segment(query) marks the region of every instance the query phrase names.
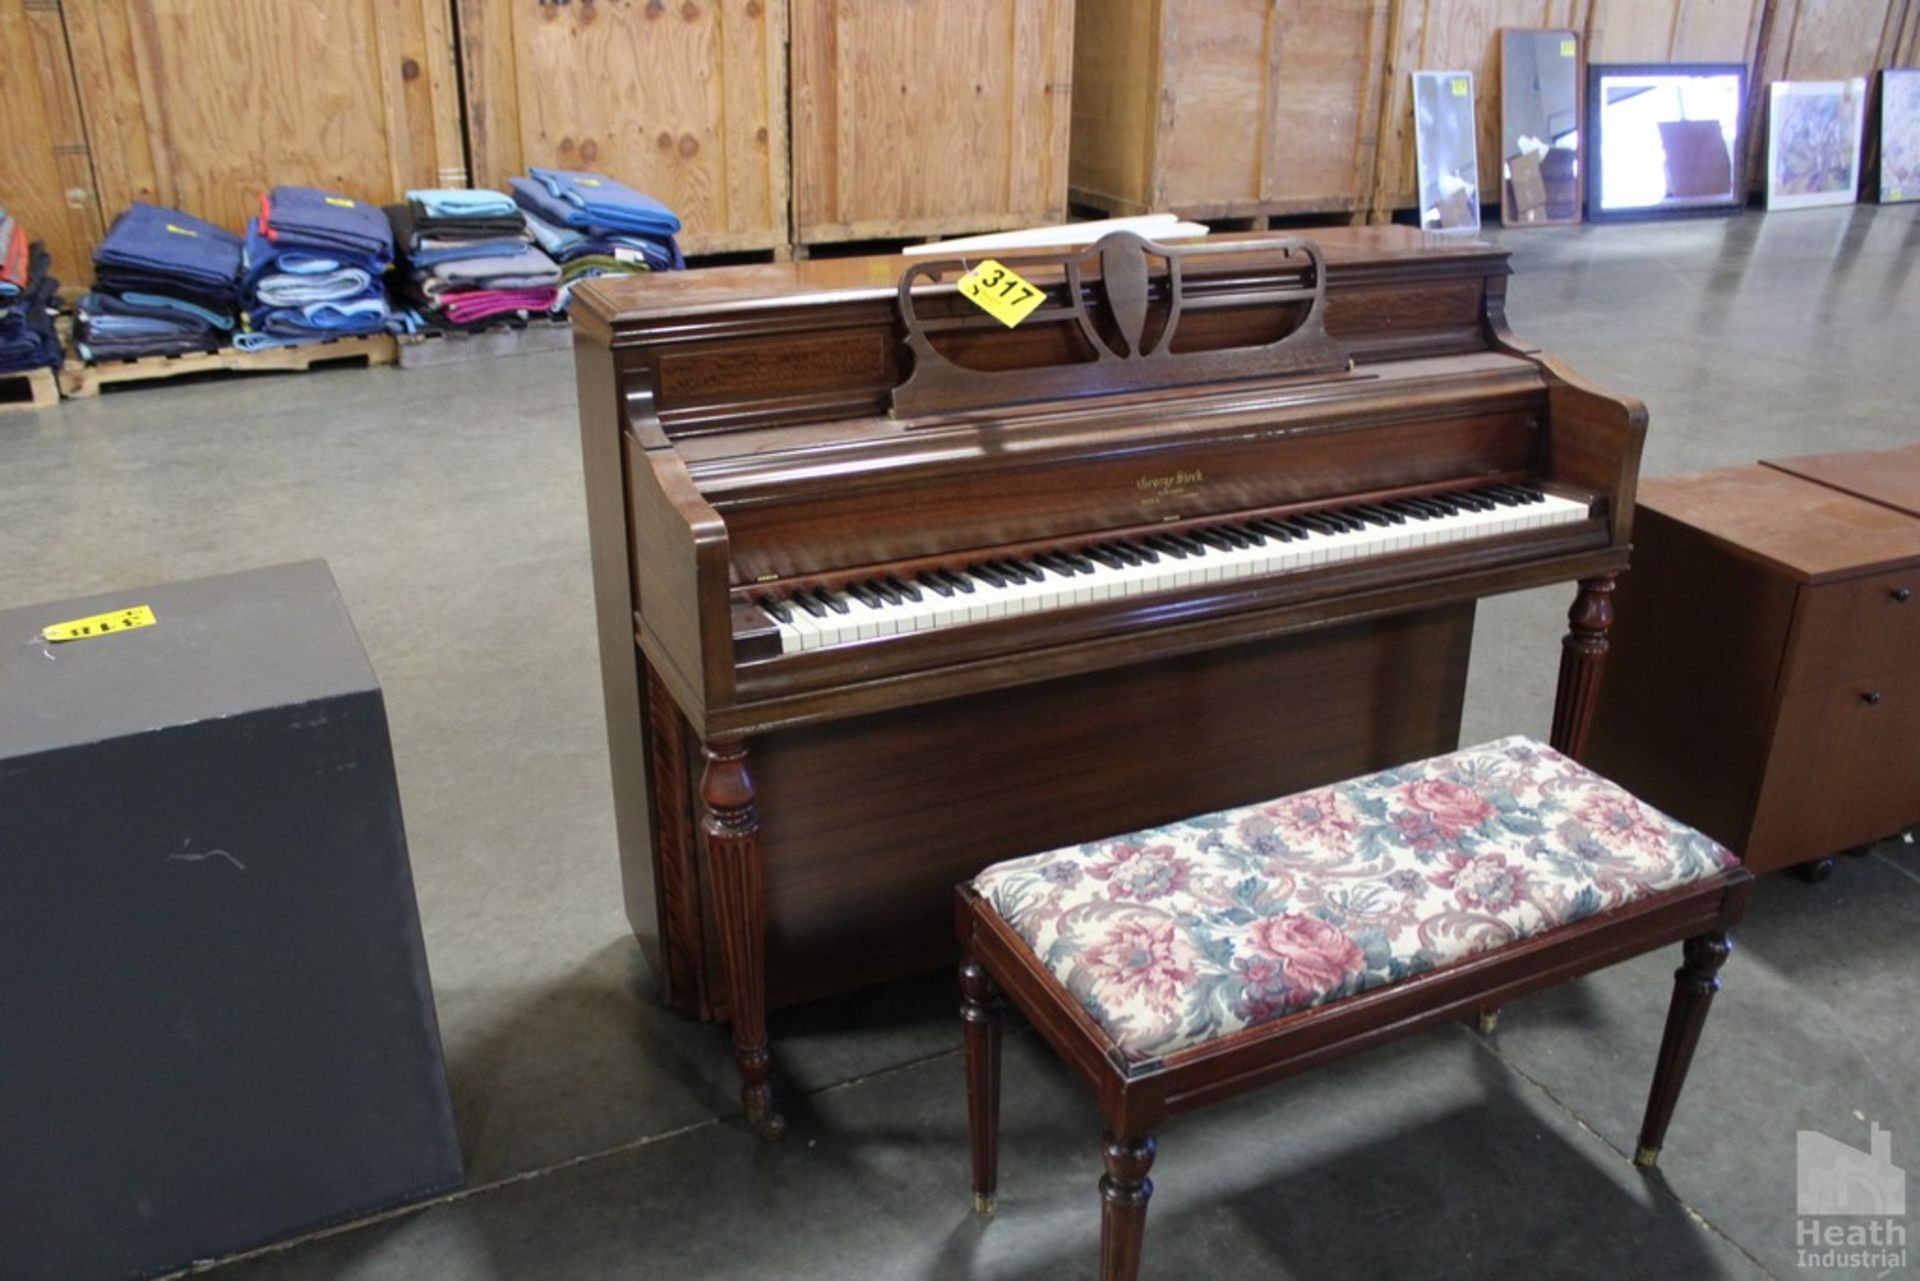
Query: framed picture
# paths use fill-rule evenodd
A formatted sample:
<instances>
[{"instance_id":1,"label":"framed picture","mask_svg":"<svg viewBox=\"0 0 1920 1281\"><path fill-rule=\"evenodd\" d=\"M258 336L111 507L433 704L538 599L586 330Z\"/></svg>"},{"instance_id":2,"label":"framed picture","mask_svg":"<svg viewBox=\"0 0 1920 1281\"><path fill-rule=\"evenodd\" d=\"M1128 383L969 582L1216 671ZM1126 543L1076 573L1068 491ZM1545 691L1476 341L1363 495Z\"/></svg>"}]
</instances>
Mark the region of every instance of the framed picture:
<instances>
[{"instance_id":1,"label":"framed picture","mask_svg":"<svg viewBox=\"0 0 1920 1281\"><path fill-rule=\"evenodd\" d=\"M1871 132L1869 142L1877 154L1877 199L1885 204L1920 200L1920 69L1888 69L1880 72L1876 105L1876 126Z\"/></svg>"},{"instance_id":2,"label":"framed picture","mask_svg":"<svg viewBox=\"0 0 1920 1281\"><path fill-rule=\"evenodd\" d=\"M1477 234L1481 225L1477 165L1477 136L1471 71L1421 71L1413 73L1420 226L1430 231L1468 235Z\"/></svg>"},{"instance_id":3,"label":"framed picture","mask_svg":"<svg viewBox=\"0 0 1920 1281\"><path fill-rule=\"evenodd\" d=\"M1741 110L1746 80L1744 64L1591 64L1588 69L1586 115L1587 217L1592 220L1724 213L1739 209L1746 200L1739 167L1742 150Z\"/></svg>"},{"instance_id":4,"label":"framed picture","mask_svg":"<svg viewBox=\"0 0 1920 1281\"><path fill-rule=\"evenodd\" d=\"M1507 226L1540 226L1579 222L1580 216L1581 77L1579 73L1578 38L1571 30L1507 30L1501 32L1501 123L1502 223Z\"/></svg>"},{"instance_id":5,"label":"framed picture","mask_svg":"<svg viewBox=\"0 0 1920 1281\"><path fill-rule=\"evenodd\" d=\"M1844 81L1800 82L1776 81L1770 85L1767 190L1768 210L1852 204L1857 198L1866 91L1864 77Z\"/></svg>"}]
</instances>

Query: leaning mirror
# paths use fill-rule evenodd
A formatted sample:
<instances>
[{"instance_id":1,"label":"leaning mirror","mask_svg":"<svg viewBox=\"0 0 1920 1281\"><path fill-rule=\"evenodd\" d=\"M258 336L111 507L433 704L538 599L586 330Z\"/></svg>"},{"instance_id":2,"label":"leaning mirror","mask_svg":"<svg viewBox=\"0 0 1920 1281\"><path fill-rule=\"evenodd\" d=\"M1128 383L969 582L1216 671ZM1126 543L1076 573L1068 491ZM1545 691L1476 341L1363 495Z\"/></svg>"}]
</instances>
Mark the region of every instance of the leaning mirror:
<instances>
[{"instance_id":1,"label":"leaning mirror","mask_svg":"<svg viewBox=\"0 0 1920 1281\"><path fill-rule=\"evenodd\" d=\"M1739 184L1740 120L1746 69L1740 64L1590 65L1587 94L1588 218L1593 219L1730 211L1744 204L1744 191Z\"/></svg>"},{"instance_id":2,"label":"leaning mirror","mask_svg":"<svg viewBox=\"0 0 1920 1281\"><path fill-rule=\"evenodd\" d=\"M1476 131L1471 72L1413 72L1417 164L1421 226L1426 230L1473 235L1481 225L1476 154Z\"/></svg>"},{"instance_id":3,"label":"leaning mirror","mask_svg":"<svg viewBox=\"0 0 1920 1281\"><path fill-rule=\"evenodd\" d=\"M1501 39L1502 191L1502 222L1509 226L1552 225L1580 221L1579 166L1581 127L1578 39L1571 30L1503 30Z\"/></svg>"}]
</instances>

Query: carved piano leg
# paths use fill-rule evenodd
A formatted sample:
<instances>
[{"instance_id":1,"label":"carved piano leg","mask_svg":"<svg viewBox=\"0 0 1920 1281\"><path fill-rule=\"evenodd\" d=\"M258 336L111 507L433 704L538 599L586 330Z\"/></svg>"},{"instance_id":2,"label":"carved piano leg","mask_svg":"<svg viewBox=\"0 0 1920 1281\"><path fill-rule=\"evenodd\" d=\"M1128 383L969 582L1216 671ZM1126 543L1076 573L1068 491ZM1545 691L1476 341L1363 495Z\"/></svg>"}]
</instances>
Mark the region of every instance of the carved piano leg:
<instances>
[{"instance_id":1,"label":"carved piano leg","mask_svg":"<svg viewBox=\"0 0 1920 1281\"><path fill-rule=\"evenodd\" d=\"M1156 1141L1151 1134L1129 1139L1108 1131L1102 1139L1107 1174L1101 1178L1102 1218L1100 1275L1103 1281L1133 1281L1139 1274L1146 1216L1154 1185L1148 1176L1156 1153Z\"/></svg>"},{"instance_id":2,"label":"carved piano leg","mask_svg":"<svg viewBox=\"0 0 1920 1281\"><path fill-rule=\"evenodd\" d=\"M964 1025L965 1057L975 1213L988 1218L994 1213L997 1182L997 1147L999 1120L1002 1013L997 987L978 962L967 956L960 966L961 1012Z\"/></svg>"},{"instance_id":3,"label":"carved piano leg","mask_svg":"<svg viewBox=\"0 0 1920 1281\"><path fill-rule=\"evenodd\" d=\"M1650 1169L1656 1162L1713 998L1720 986L1717 973L1732 952L1732 943L1725 933L1713 932L1689 938L1684 944L1682 965L1675 973L1675 985L1634 1163Z\"/></svg>"},{"instance_id":4,"label":"carved piano leg","mask_svg":"<svg viewBox=\"0 0 1920 1281\"><path fill-rule=\"evenodd\" d=\"M1612 596L1618 577L1612 574L1580 580L1578 596L1569 611L1569 631L1564 639L1550 742L1553 747L1575 760L1582 758L1608 648L1608 633L1613 620Z\"/></svg>"},{"instance_id":5,"label":"carved piano leg","mask_svg":"<svg viewBox=\"0 0 1920 1281\"><path fill-rule=\"evenodd\" d=\"M707 743L700 792L704 810L703 823L720 931L735 1053L743 1081L741 1096L749 1122L765 1140L783 1135L786 1123L772 1108L769 1049L765 1021L762 874L753 786L747 767L747 746L740 740Z\"/></svg>"}]
</instances>

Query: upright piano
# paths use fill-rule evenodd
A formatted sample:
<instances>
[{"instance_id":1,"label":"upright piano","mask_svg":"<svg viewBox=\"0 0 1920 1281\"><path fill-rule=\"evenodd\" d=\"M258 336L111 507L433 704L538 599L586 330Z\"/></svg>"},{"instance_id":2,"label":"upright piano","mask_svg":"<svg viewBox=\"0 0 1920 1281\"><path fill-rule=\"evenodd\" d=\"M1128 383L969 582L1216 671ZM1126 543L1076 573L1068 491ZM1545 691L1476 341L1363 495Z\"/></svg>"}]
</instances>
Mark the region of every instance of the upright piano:
<instances>
[{"instance_id":1,"label":"upright piano","mask_svg":"<svg viewBox=\"0 0 1920 1281\"><path fill-rule=\"evenodd\" d=\"M580 414L609 738L627 912L668 1005L695 1018L730 1018L749 1119L774 1135L765 1009L931 968L952 958L951 886L993 862L1298 790L1456 747L1476 599L1553 582L1576 581L1552 739L1578 755L1605 646L1614 576L1625 566L1645 409L1597 389L1510 333L1503 312L1508 256L1496 248L1396 227L1160 245L1118 232L1085 249L1002 257L999 268L1044 294L1037 311L1010 328L977 307L959 287L976 260L874 257L753 265L590 284L574 304Z\"/></svg>"}]
</instances>

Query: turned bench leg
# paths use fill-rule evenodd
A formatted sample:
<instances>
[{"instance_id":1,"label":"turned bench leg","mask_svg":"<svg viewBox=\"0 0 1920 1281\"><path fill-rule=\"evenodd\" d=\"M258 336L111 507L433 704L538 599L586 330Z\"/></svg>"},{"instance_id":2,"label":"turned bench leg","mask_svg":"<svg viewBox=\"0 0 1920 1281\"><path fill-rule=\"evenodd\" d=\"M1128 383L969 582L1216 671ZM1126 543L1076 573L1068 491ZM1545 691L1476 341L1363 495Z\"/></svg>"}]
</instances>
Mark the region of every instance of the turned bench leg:
<instances>
[{"instance_id":1,"label":"turned bench leg","mask_svg":"<svg viewBox=\"0 0 1920 1281\"><path fill-rule=\"evenodd\" d=\"M1643 1167L1654 1167L1714 995L1719 989L1718 971L1733 950L1731 940L1722 932L1712 932L1685 940L1683 965L1675 972L1675 985L1634 1163Z\"/></svg>"},{"instance_id":2,"label":"turned bench leg","mask_svg":"<svg viewBox=\"0 0 1920 1281\"><path fill-rule=\"evenodd\" d=\"M983 968L969 957L960 966L970 1140L972 1153L974 1212L987 1217L993 1213L997 1186L997 1148L1000 1097L1002 1008L997 989Z\"/></svg>"},{"instance_id":3,"label":"turned bench leg","mask_svg":"<svg viewBox=\"0 0 1920 1281\"><path fill-rule=\"evenodd\" d=\"M1106 1172L1099 1183L1102 1198L1101 1281L1134 1281L1139 1272L1147 1208L1154 1187L1148 1177L1156 1152L1156 1140L1149 1134L1136 1139L1120 1138L1110 1131L1104 1135L1103 1144Z\"/></svg>"}]
</instances>

